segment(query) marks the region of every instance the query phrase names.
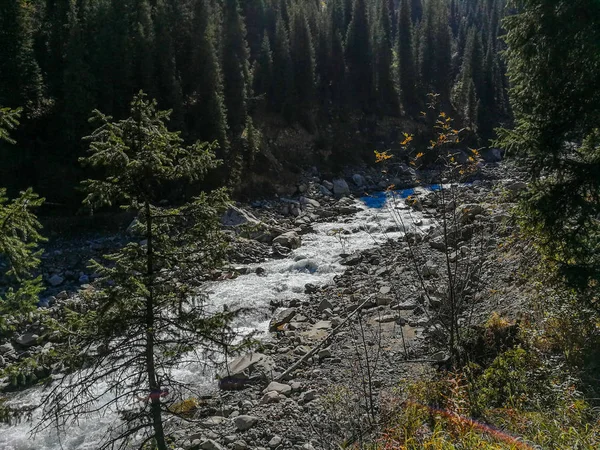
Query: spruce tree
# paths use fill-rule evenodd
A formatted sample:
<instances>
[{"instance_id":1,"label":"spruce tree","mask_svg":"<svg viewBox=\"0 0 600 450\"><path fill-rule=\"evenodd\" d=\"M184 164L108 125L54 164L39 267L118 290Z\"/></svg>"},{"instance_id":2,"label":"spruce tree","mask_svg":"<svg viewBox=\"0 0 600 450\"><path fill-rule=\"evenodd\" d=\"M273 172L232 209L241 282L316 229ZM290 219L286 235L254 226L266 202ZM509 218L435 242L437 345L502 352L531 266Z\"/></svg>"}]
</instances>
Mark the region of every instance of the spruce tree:
<instances>
[{"instance_id":1,"label":"spruce tree","mask_svg":"<svg viewBox=\"0 0 600 450\"><path fill-rule=\"evenodd\" d=\"M291 54L294 70L295 92L295 101L301 113L301 121L310 128L312 128L311 122L313 121L312 112L316 94L316 70L315 51L313 46L311 32L306 18L301 9L294 11L291 36Z\"/></svg>"},{"instance_id":2,"label":"spruce tree","mask_svg":"<svg viewBox=\"0 0 600 450\"><path fill-rule=\"evenodd\" d=\"M502 130L500 136L504 148L520 157L533 182L522 206L526 228L551 265L583 294L581 298L598 308L600 273L600 176L600 134L597 129L600 122L600 3L594 0L552 1L542 0L509 1L515 13L503 21L506 35L508 70L511 85L510 99L515 118L514 130Z\"/></svg>"},{"instance_id":3,"label":"spruce tree","mask_svg":"<svg viewBox=\"0 0 600 450\"><path fill-rule=\"evenodd\" d=\"M246 28L240 12L238 0L225 0L224 5L222 56L222 61L224 84L224 97L227 110L228 123L233 140L238 139L246 124L248 113L248 101L251 96L251 77L248 46L246 40Z\"/></svg>"},{"instance_id":4,"label":"spruce tree","mask_svg":"<svg viewBox=\"0 0 600 450\"><path fill-rule=\"evenodd\" d=\"M278 16L276 24L276 31L273 55L273 106L276 111L282 114L289 122L292 118L293 114L293 104L294 74L290 50L290 45L288 32L284 20Z\"/></svg>"},{"instance_id":5,"label":"spruce tree","mask_svg":"<svg viewBox=\"0 0 600 450\"><path fill-rule=\"evenodd\" d=\"M268 104L272 102L273 92L273 54L271 48L270 40L268 34L265 32L263 36L260 53L255 64L254 75L254 92L258 95L264 95L266 98L266 103Z\"/></svg>"},{"instance_id":6,"label":"spruce tree","mask_svg":"<svg viewBox=\"0 0 600 450\"><path fill-rule=\"evenodd\" d=\"M92 262L92 268L101 275L93 291L87 293L82 310L65 310L66 323L54 323L56 330L68 336L68 344L57 349L67 372L84 367L61 377L49 391L43 401L43 413L40 428L52 422L58 429L92 411L105 410L139 401L144 406L133 410L111 428L101 449L112 448L115 444L141 446L150 442L159 450L169 449L163 416L177 413L170 406L191 394L173 376L173 370L182 359L220 346L231 313L212 313L207 310L201 289L202 278L222 259L224 248L220 227L220 212L227 201L223 191L204 194L178 207L165 206L160 200L169 184L198 180L217 165L211 144L198 142L185 148L178 132L168 131L166 124L171 112L158 110L156 101L149 101L141 91L131 102L131 117L117 121L95 110L93 119L99 126L86 140L90 142L90 155L81 161L99 170L104 177L85 181L83 186L87 194L84 203L91 207L114 204L139 212L133 232L139 237L114 253L104 256L108 263Z\"/></svg>"},{"instance_id":7,"label":"spruce tree","mask_svg":"<svg viewBox=\"0 0 600 450\"><path fill-rule=\"evenodd\" d=\"M187 124L191 136L208 141L217 141L223 154L229 150L229 144L227 120L227 111L225 106L223 78L216 47L216 31L214 16L209 0L194 0L194 6L191 33L192 48L188 68L186 90L188 96L187 101Z\"/></svg>"},{"instance_id":8,"label":"spruce tree","mask_svg":"<svg viewBox=\"0 0 600 450\"><path fill-rule=\"evenodd\" d=\"M13 200L9 200L6 195L6 189L0 187L0 259L6 263L1 266L0 275L13 283L13 287L5 288L0 288L0 336L4 336L13 331L27 315L35 309L39 294L42 290L42 281L40 276L34 278L33 274L40 262L41 251L37 246L44 240L40 234L41 225L33 212L37 208L45 201L40 198L29 188ZM0 107L0 140L11 144L15 143L9 134L19 123L21 109L14 110Z\"/></svg>"},{"instance_id":9,"label":"spruce tree","mask_svg":"<svg viewBox=\"0 0 600 450\"><path fill-rule=\"evenodd\" d=\"M414 52L413 35L410 6L409 0L401 0L398 18L396 49L398 61L398 75L401 103L405 111L411 114L418 110L419 102L417 94L417 87L416 64Z\"/></svg>"},{"instance_id":10,"label":"spruce tree","mask_svg":"<svg viewBox=\"0 0 600 450\"><path fill-rule=\"evenodd\" d=\"M392 40L392 31L389 7L387 0L383 0L378 8L378 20L374 29L375 69L378 101L380 112L390 115L396 114L398 110L398 98L393 77L392 69L393 63Z\"/></svg>"},{"instance_id":11,"label":"spruce tree","mask_svg":"<svg viewBox=\"0 0 600 450\"><path fill-rule=\"evenodd\" d=\"M348 80L350 90L349 94L354 100L355 105L367 112L372 110L374 93L373 72L373 65L371 35L365 0L354 0L352 12L352 19L349 25L345 43L345 51Z\"/></svg>"},{"instance_id":12,"label":"spruce tree","mask_svg":"<svg viewBox=\"0 0 600 450\"><path fill-rule=\"evenodd\" d=\"M43 82L41 72L35 57L33 45L33 24L32 9L25 2L18 0L5 0L0 3L0 47L1 51L0 64L0 104L11 107L23 106L26 113L37 113L39 108L43 90Z\"/></svg>"}]
</instances>

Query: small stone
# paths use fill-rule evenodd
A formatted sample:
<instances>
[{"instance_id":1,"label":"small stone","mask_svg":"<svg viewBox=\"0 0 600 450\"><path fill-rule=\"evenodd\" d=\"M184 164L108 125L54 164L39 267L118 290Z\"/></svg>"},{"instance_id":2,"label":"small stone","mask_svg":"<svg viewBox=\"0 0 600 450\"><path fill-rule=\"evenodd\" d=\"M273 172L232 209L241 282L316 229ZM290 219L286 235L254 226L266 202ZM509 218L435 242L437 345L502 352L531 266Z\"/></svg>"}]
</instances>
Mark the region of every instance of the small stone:
<instances>
[{"instance_id":1,"label":"small stone","mask_svg":"<svg viewBox=\"0 0 600 450\"><path fill-rule=\"evenodd\" d=\"M64 278L57 274L55 274L47 281L49 282L51 286L55 287L59 286L64 282Z\"/></svg>"},{"instance_id":2,"label":"small stone","mask_svg":"<svg viewBox=\"0 0 600 450\"><path fill-rule=\"evenodd\" d=\"M212 439L208 439L202 442L201 441L200 448L203 450L223 450L223 447L213 440Z\"/></svg>"},{"instance_id":3,"label":"small stone","mask_svg":"<svg viewBox=\"0 0 600 450\"><path fill-rule=\"evenodd\" d=\"M280 398L278 393L274 391L270 391L272 392L267 392L262 398L260 402L260 404L267 404L278 403Z\"/></svg>"},{"instance_id":4,"label":"small stone","mask_svg":"<svg viewBox=\"0 0 600 450\"><path fill-rule=\"evenodd\" d=\"M319 304L317 308L319 312L323 312L327 309L333 310L333 306L327 299L323 299Z\"/></svg>"},{"instance_id":5,"label":"small stone","mask_svg":"<svg viewBox=\"0 0 600 450\"><path fill-rule=\"evenodd\" d=\"M233 449L236 450L246 450L248 447L247 443L245 441L241 440L238 440L233 443Z\"/></svg>"},{"instance_id":6,"label":"small stone","mask_svg":"<svg viewBox=\"0 0 600 450\"><path fill-rule=\"evenodd\" d=\"M300 402L303 403L307 403L317 398L317 391L315 390L309 390L301 394L300 398Z\"/></svg>"},{"instance_id":7,"label":"small stone","mask_svg":"<svg viewBox=\"0 0 600 450\"><path fill-rule=\"evenodd\" d=\"M332 353L330 349L326 348L327 349L321 349L318 353L319 358L321 359L330 358L332 355Z\"/></svg>"},{"instance_id":8,"label":"small stone","mask_svg":"<svg viewBox=\"0 0 600 450\"><path fill-rule=\"evenodd\" d=\"M385 285L380 288L380 294L385 295L386 295L390 294L391 290L391 286L387 285Z\"/></svg>"},{"instance_id":9,"label":"small stone","mask_svg":"<svg viewBox=\"0 0 600 450\"><path fill-rule=\"evenodd\" d=\"M283 441L283 439L279 436L276 435L270 440L268 444L269 448L274 449L278 447Z\"/></svg>"},{"instance_id":10,"label":"small stone","mask_svg":"<svg viewBox=\"0 0 600 450\"><path fill-rule=\"evenodd\" d=\"M313 294L317 292L318 291L318 287L310 283L307 283L305 286L305 293L308 294Z\"/></svg>"},{"instance_id":11,"label":"small stone","mask_svg":"<svg viewBox=\"0 0 600 450\"><path fill-rule=\"evenodd\" d=\"M292 390L291 386L287 384L280 383L273 381L263 390L263 393L274 392L285 395L289 394Z\"/></svg>"},{"instance_id":12,"label":"small stone","mask_svg":"<svg viewBox=\"0 0 600 450\"><path fill-rule=\"evenodd\" d=\"M253 427L259 421L258 417L249 415L240 415L234 419L234 424L239 431L245 431Z\"/></svg>"}]
</instances>

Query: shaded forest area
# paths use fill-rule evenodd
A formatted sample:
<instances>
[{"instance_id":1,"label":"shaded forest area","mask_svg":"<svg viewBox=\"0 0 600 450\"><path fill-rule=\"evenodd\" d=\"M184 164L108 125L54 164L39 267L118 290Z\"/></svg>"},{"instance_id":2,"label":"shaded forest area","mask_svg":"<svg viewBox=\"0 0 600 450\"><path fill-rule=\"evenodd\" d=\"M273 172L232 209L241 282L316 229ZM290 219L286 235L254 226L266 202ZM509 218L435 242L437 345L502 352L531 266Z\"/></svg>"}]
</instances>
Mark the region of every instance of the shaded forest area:
<instances>
[{"instance_id":1,"label":"shaded forest area","mask_svg":"<svg viewBox=\"0 0 600 450\"><path fill-rule=\"evenodd\" d=\"M25 108L22 124L14 134L18 147L0 146L0 177L11 192L31 185L60 211L79 204L82 195L74 188L85 175L77 160L86 154L87 143L81 140L94 128L87 121L95 108L118 119L126 116L132 96L142 89L164 109L173 109L170 129L180 129L186 142L199 140L219 142L218 156L227 162L215 182L239 186L239 180L267 170L274 164L297 162L297 155L286 156L286 148L273 153L273 129L301 129L314 138L303 156L305 162L320 161L334 170L361 154L335 137L335 129L344 128L351 136L367 123L372 133L385 118L398 118L404 124L418 120L429 92L439 93L441 104L471 130L471 139L481 146L493 135L494 127L510 123L505 68L501 58L501 20L505 11L505 0L145 0L9 0L0 4L0 106Z\"/></svg>"}]
</instances>

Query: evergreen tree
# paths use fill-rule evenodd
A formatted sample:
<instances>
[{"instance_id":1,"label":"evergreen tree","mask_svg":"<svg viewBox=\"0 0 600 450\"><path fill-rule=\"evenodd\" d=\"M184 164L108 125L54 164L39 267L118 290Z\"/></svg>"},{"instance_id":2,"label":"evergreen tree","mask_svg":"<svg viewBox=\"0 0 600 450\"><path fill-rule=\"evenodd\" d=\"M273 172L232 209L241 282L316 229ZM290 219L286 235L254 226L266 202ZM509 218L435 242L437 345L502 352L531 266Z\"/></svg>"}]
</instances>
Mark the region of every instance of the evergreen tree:
<instances>
[{"instance_id":1,"label":"evergreen tree","mask_svg":"<svg viewBox=\"0 0 600 450\"><path fill-rule=\"evenodd\" d=\"M278 17L276 25L276 31L275 44L273 54L273 65L274 69L273 74L273 104L275 111L282 113L289 122L292 118L293 110L293 101L294 73L290 51L290 47L288 31L282 18Z\"/></svg>"},{"instance_id":2,"label":"evergreen tree","mask_svg":"<svg viewBox=\"0 0 600 450\"><path fill-rule=\"evenodd\" d=\"M153 49L154 65L156 70L157 102L164 108L173 109L172 122L174 126L179 129L184 127L183 118L183 93L182 89L181 76L177 67L176 53L174 39L174 32L171 27L175 20L172 10L166 0L157 0L154 22L155 28L155 48Z\"/></svg>"},{"instance_id":3,"label":"evergreen tree","mask_svg":"<svg viewBox=\"0 0 600 450\"><path fill-rule=\"evenodd\" d=\"M4 336L8 333L14 331L35 307L39 294L42 290L41 276L33 278L33 273L39 264L41 252L38 248L39 243L44 240L40 234L41 225L32 210L42 205L44 199L39 198L31 189L21 192L20 196L10 202L6 195L6 189L0 187L0 253L0 257L7 263L1 266L0 275L14 283L16 287L0 288L0 335ZM22 109L13 110L0 107L0 141L15 144L8 133L18 125Z\"/></svg>"},{"instance_id":4,"label":"evergreen tree","mask_svg":"<svg viewBox=\"0 0 600 450\"><path fill-rule=\"evenodd\" d=\"M553 267L557 267L570 283L585 294L581 297L598 307L600 272L600 222L600 134L597 129L600 122L600 4L594 0L555 1L541 0L509 1L515 14L502 21L506 32L508 71L511 84L510 97L516 124L514 130L502 130L500 136L503 147L520 156L533 181L532 185L522 204L526 227Z\"/></svg>"},{"instance_id":5,"label":"evergreen tree","mask_svg":"<svg viewBox=\"0 0 600 450\"><path fill-rule=\"evenodd\" d=\"M398 27L396 46L396 52L398 60L398 76L401 102L405 111L409 113L413 113L418 109L419 101L417 95L417 85L416 66L414 53L413 34L410 6L409 0L401 0L398 19Z\"/></svg>"},{"instance_id":6,"label":"evergreen tree","mask_svg":"<svg viewBox=\"0 0 600 450\"><path fill-rule=\"evenodd\" d=\"M460 73L456 83L453 89L453 102L455 107L459 112L463 120L475 131L478 125L478 116L479 94L483 89L483 81L484 77L480 49L481 42L475 29L471 28L467 42Z\"/></svg>"},{"instance_id":7,"label":"evergreen tree","mask_svg":"<svg viewBox=\"0 0 600 450\"><path fill-rule=\"evenodd\" d=\"M216 45L216 32L213 15L208 0L195 0L192 28L192 45L186 89L188 96L188 109L187 124L191 135L204 140L218 142L223 153L229 149L227 118L227 111L224 100L224 85ZM245 96L241 103L245 108Z\"/></svg>"},{"instance_id":8,"label":"evergreen tree","mask_svg":"<svg viewBox=\"0 0 600 450\"><path fill-rule=\"evenodd\" d=\"M295 102L302 113L301 121L310 128L312 128L311 121L313 121L311 111L315 101L316 89L315 81L316 75L316 70L315 51L313 46L311 33L306 18L300 9L294 12L291 34L291 54L294 70L295 92Z\"/></svg>"},{"instance_id":9,"label":"evergreen tree","mask_svg":"<svg viewBox=\"0 0 600 450\"><path fill-rule=\"evenodd\" d=\"M224 84L224 96L230 130L234 140L239 138L246 124L248 113L248 101L251 96L251 77L249 59L249 51L246 40L246 31L239 7L238 0L225 0L224 5L223 36L222 53L222 61Z\"/></svg>"},{"instance_id":10,"label":"evergreen tree","mask_svg":"<svg viewBox=\"0 0 600 450\"><path fill-rule=\"evenodd\" d=\"M0 3L0 47L2 54L0 58L0 104L12 107L23 105L26 113L37 113L42 96L43 82L39 66L36 60L33 47L33 26L32 9L24 2L20 0L5 0Z\"/></svg>"},{"instance_id":11,"label":"evergreen tree","mask_svg":"<svg viewBox=\"0 0 600 450\"><path fill-rule=\"evenodd\" d=\"M371 36L365 0L354 0L352 12L352 19L349 25L345 45L345 51L348 80L350 90L349 94L353 98L356 105L366 112L371 111L373 103L373 93L374 89Z\"/></svg>"},{"instance_id":12,"label":"evergreen tree","mask_svg":"<svg viewBox=\"0 0 600 450\"><path fill-rule=\"evenodd\" d=\"M398 96L395 88L392 71L393 60L392 45L392 31L390 19L389 3L385 0L383 0L379 6L378 11L378 21L376 26L374 39L375 53L375 64L376 68L375 73L377 88L378 103L381 112L388 114L396 114L398 109Z\"/></svg>"},{"instance_id":13,"label":"evergreen tree","mask_svg":"<svg viewBox=\"0 0 600 450\"><path fill-rule=\"evenodd\" d=\"M268 34L265 31L263 38L260 52L254 70L254 92L259 95L263 95L267 98L267 103L271 103L273 95L273 55Z\"/></svg>"},{"instance_id":14,"label":"evergreen tree","mask_svg":"<svg viewBox=\"0 0 600 450\"><path fill-rule=\"evenodd\" d=\"M41 426L52 421L58 428L98 408L102 410L138 399L146 403L144 407L126 416L124 422L113 427L102 448L109 448L118 443L139 446L151 441L158 450L168 450L163 418L167 414L177 414L170 407L189 392L178 392L179 385L171 372L185 354L187 358L200 346L204 351L220 345L230 313L208 313L199 288L203 275L220 261L224 248L220 230L220 213L227 199L222 191L202 195L179 207L157 206L168 183L198 180L217 165L211 145L199 142L184 148L178 132L170 132L166 126L170 112L158 111L156 101L149 101L141 91L131 102L131 117L117 122L95 110L94 119L100 126L87 139L90 143L90 154L83 162L101 170L105 178L84 181L87 205L94 207L116 203L140 213L134 231L141 240L131 242L115 253L107 256L108 264L92 262L92 266L101 276L94 291L90 292L83 311L66 311L67 323L56 324L56 328L69 336L69 345L62 349L62 362L68 370L87 367L60 378L44 399ZM105 392L113 395L108 402L98 400Z\"/></svg>"}]
</instances>

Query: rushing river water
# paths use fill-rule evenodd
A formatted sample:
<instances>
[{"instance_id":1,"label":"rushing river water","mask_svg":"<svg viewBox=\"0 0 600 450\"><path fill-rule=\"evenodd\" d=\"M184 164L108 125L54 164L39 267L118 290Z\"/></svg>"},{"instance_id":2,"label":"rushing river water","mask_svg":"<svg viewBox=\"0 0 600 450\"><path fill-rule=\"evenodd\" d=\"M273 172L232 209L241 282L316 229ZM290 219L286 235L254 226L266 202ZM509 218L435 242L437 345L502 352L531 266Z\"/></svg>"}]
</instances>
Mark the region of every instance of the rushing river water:
<instances>
[{"instance_id":1,"label":"rushing river water","mask_svg":"<svg viewBox=\"0 0 600 450\"><path fill-rule=\"evenodd\" d=\"M387 231L395 226L386 202L386 196L381 194L356 201L363 210L354 215L342 218L337 222L315 224L313 233L302 236L302 246L285 259L270 261L254 265L252 269L260 267L265 269L264 276L259 276L253 273L230 280L212 283L208 288L211 300L216 306L229 305L231 309L242 306L250 311L243 319L242 331L256 331L267 334L270 315L270 301L305 297L304 288L308 282L318 286L331 283L335 275L343 272L341 252L351 253L373 247L387 239L399 238L403 233ZM52 430L31 437L32 422L25 422L12 426L0 425L0 450L96 450L106 435L107 429L121 419L117 411L109 411L102 415L87 417L76 424L71 425L60 438ZM179 380L197 384L204 384L206 388L215 388L214 377L198 366L181 366L175 374ZM45 392L39 388L33 388L19 394L11 401L21 405L38 405ZM407 224L418 220L419 228L425 230L432 224L417 213L402 209L400 213L405 219ZM403 197L413 193L411 189L398 194ZM347 230L348 234L334 233L339 229ZM39 415L34 412L33 423Z\"/></svg>"}]
</instances>

